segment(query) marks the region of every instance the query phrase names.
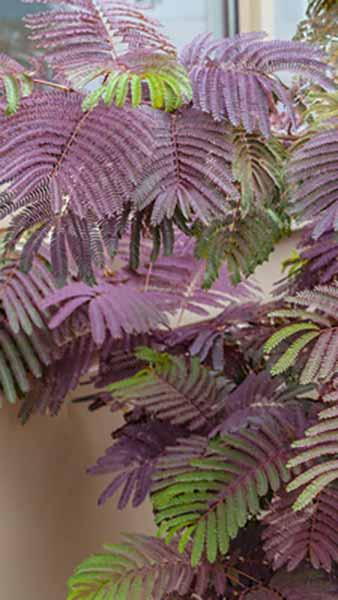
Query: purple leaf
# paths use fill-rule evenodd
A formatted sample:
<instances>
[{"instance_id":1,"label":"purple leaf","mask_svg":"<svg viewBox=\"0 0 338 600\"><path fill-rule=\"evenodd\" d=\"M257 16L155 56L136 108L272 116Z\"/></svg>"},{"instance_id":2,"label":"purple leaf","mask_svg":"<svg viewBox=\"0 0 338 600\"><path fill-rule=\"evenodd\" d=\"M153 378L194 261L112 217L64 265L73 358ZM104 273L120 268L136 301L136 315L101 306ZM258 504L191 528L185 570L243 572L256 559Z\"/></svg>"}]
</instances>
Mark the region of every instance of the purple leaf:
<instances>
[{"instance_id":1,"label":"purple leaf","mask_svg":"<svg viewBox=\"0 0 338 600\"><path fill-rule=\"evenodd\" d=\"M270 101L273 93L286 107L291 118L293 111L286 89L274 74L280 71L290 71L301 75L326 89L334 89L333 81L327 77L327 66L323 53L312 46L297 42L281 41L265 41L265 33L249 33L217 41L208 36L199 36L184 48L181 59L188 70L194 89L194 106L202 111L210 113L214 119L221 121L226 117L235 127L242 123L248 133L259 129L266 138L270 135L269 111Z\"/></svg>"},{"instance_id":2,"label":"purple leaf","mask_svg":"<svg viewBox=\"0 0 338 600\"><path fill-rule=\"evenodd\" d=\"M87 303L88 299L87 297L78 297L74 298L62 306L52 318L49 323L50 329L55 329L58 327L70 316L80 307Z\"/></svg>"}]
</instances>

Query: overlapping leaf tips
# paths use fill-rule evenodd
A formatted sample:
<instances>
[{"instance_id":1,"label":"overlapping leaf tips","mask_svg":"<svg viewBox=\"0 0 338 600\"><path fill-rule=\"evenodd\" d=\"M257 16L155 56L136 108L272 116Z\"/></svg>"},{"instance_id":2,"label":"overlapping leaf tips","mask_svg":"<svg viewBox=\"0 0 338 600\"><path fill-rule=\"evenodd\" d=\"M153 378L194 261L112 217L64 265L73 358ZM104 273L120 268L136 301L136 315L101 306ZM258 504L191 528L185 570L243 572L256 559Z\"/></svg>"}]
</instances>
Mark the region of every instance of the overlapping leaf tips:
<instances>
[{"instance_id":1,"label":"overlapping leaf tips","mask_svg":"<svg viewBox=\"0 0 338 600\"><path fill-rule=\"evenodd\" d=\"M302 289L310 288L319 284L326 284L335 279L338 272L338 234L334 231L330 231L322 235L319 240L314 240L311 235L305 234L305 239L301 247L298 260L299 267L292 278L287 282L292 286L292 290L299 291Z\"/></svg>"},{"instance_id":2,"label":"overlapping leaf tips","mask_svg":"<svg viewBox=\"0 0 338 600\"><path fill-rule=\"evenodd\" d=\"M246 373L246 366L238 333L243 333L243 337L249 348L253 350L253 338L257 339L257 329L251 325L260 319L260 304L253 302L244 302L240 304L231 304L224 309L221 314L214 318L183 326L171 332L165 336L165 343L168 348L172 348L174 353L176 347L180 351L188 351L191 356L197 356L201 362L211 366L214 371L223 372L235 381L241 381ZM264 325L261 326L264 332ZM267 332L265 338L269 336Z\"/></svg>"},{"instance_id":3,"label":"overlapping leaf tips","mask_svg":"<svg viewBox=\"0 0 338 600\"><path fill-rule=\"evenodd\" d=\"M312 47L297 42L279 41L264 41L265 33L250 33L219 41L214 41L210 34L198 36L183 50L182 59L192 80L194 92L194 106L211 114L216 120L229 119L234 126L242 125L250 133L257 129L267 138L270 134L270 124L269 119L270 107L269 100L274 94L286 107L291 118L293 115L293 109L287 89L274 74L279 71L288 71L299 73L325 88L332 88L332 83L326 74L327 68L323 54Z\"/></svg>"},{"instance_id":4,"label":"overlapping leaf tips","mask_svg":"<svg viewBox=\"0 0 338 600\"><path fill-rule=\"evenodd\" d=\"M144 362L135 356L135 348L150 342L147 335L143 336L137 336L129 337L119 342L114 339L109 338L100 351L99 364L98 372L95 376L95 387L101 388L109 384L125 379L134 375L144 366ZM105 395L111 399L109 392L104 392Z\"/></svg>"},{"instance_id":5,"label":"overlapping leaf tips","mask_svg":"<svg viewBox=\"0 0 338 600\"><path fill-rule=\"evenodd\" d=\"M168 322L165 308L158 298L150 292L142 292L133 287L114 285L103 282L95 286L91 287L83 283L73 283L49 296L42 305L46 308L59 305L59 309L48 324L51 329L57 328L63 323L83 309L88 320L88 325L94 341L97 346L102 346L108 333L114 339L120 339L126 335L144 333L157 329L160 325L167 326Z\"/></svg>"},{"instance_id":6,"label":"overlapping leaf tips","mask_svg":"<svg viewBox=\"0 0 338 600\"><path fill-rule=\"evenodd\" d=\"M50 363L52 359L51 354L50 341L36 330L29 336L22 330L15 334L1 318L0 345L0 384L5 397L10 403L15 404L19 397L24 397L31 389L32 384L36 385L36 380L40 379L43 374L43 368Z\"/></svg>"},{"instance_id":7,"label":"overlapping leaf tips","mask_svg":"<svg viewBox=\"0 0 338 600\"><path fill-rule=\"evenodd\" d=\"M135 275L128 273L132 280L139 288L146 289L154 293L161 294L170 306L170 294L173 301L173 308L178 308L181 314L185 310L201 315L207 315L211 308L220 309L230 300L237 300L241 298L257 298L257 289L253 283L248 281L236 286L232 283L226 265L221 268L219 278L209 290L203 290L203 283L206 267L205 262L197 259L194 253L194 239L186 236L175 231L176 237L172 256L160 255L154 263L145 239L143 242L142 255L139 259L139 266ZM123 239L120 248L120 256L123 251Z\"/></svg>"},{"instance_id":8,"label":"overlapping leaf tips","mask_svg":"<svg viewBox=\"0 0 338 600\"><path fill-rule=\"evenodd\" d=\"M312 221L311 234L313 238L317 239L337 226L338 207L337 203L338 193L338 178L337 174L338 160L338 129L334 127L315 132L304 144L297 148L292 157L289 170L289 174L292 185L292 194L290 194L290 201L292 205L292 212L303 222Z\"/></svg>"},{"instance_id":9,"label":"overlapping leaf tips","mask_svg":"<svg viewBox=\"0 0 338 600\"><path fill-rule=\"evenodd\" d=\"M54 290L53 282L48 270L40 259L35 259L33 272L28 276L20 272L17 262L9 262L3 266L0 272L1 323L0 340L0 382L5 396L10 403L15 403L18 396L23 396L32 390L33 378L38 379L42 377L44 369L52 360L53 340L47 329L47 314L40 309L44 295Z\"/></svg>"},{"instance_id":10,"label":"overlapping leaf tips","mask_svg":"<svg viewBox=\"0 0 338 600\"><path fill-rule=\"evenodd\" d=\"M191 431L196 431L202 429L206 426L211 427L215 416L222 410L224 390L222 380L218 381L209 370L201 366L198 358L186 359L158 353L145 348L138 351L137 356L150 363L150 366L129 379L112 385L109 389L113 397L124 400L134 406L139 406L161 421L168 421L173 424L186 426Z\"/></svg>"},{"instance_id":11,"label":"overlapping leaf tips","mask_svg":"<svg viewBox=\"0 0 338 600\"><path fill-rule=\"evenodd\" d=\"M324 402L330 402L331 406L325 408L318 413L318 422L309 428L305 433L305 437L294 442L293 447L297 449L297 455L289 461L290 468L301 466L306 469L298 475L290 484L288 489L291 491L298 490L298 497L294 504L294 510L300 510L311 504L314 499L318 498L322 491L327 491L330 496L329 484L338 479L338 462L336 458L338 451L337 437L338 423L338 403L337 381L334 382L334 391L324 397Z\"/></svg>"},{"instance_id":12,"label":"overlapping leaf tips","mask_svg":"<svg viewBox=\"0 0 338 600\"><path fill-rule=\"evenodd\" d=\"M265 262L269 257L274 248L276 242L280 240L285 234L285 223L267 209L254 211L242 218L229 219L222 221L214 221L209 227L199 229L196 253L199 258L207 261L207 266L204 283L206 288L211 287L218 278L223 264L227 264L233 284L237 284L243 279L254 273L257 266Z\"/></svg>"},{"instance_id":13,"label":"overlapping leaf tips","mask_svg":"<svg viewBox=\"0 0 338 600\"><path fill-rule=\"evenodd\" d=\"M82 376L86 375L94 362L96 348L90 336L81 335L81 337L64 345L61 350L55 353L50 364L44 371L42 379L33 387L30 393L26 395L20 409L19 416L24 424L33 414L47 415L54 416L58 415L64 404L65 399L80 385Z\"/></svg>"},{"instance_id":14,"label":"overlapping leaf tips","mask_svg":"<svg viewBox=\"0 0 338 600\"><path fill-rule=\"evenodd\" d=\"M34 263L34 270L28 275L21 272L17 262L10 262L1 269L0 274L0 290L2 307L6 315L8 323L14 334L18 334L21 329L28 335L32 334L34 328L42 329L46 328L48 313L44 314L41 309L42 302L46 295L54 291L54 286L52 278L48 270L42 261L37 258Z\"/></svg>"},{"instance_id":15,"label":"overlapping leaf tips","mask_svg":"<svg viewBox=\"0 0 338 600\"><path fill-rule=\"evenodd\" d=\"M122 544L108 545L104 547L104 553L93 556L82 563L76 570L73 576L69 581L69 600L83 600L94 597L115 597L121 600L136 600L142 594L146 600L155 600L175 597L185 598L186 594L193 592L204 597L207 592L219 595L223 593L226 583L224 568L222 564L210 565L205 564L197 569L193 569L190 564L188 551L182 554L178 553L175 543L167 545L162 541L152 537L141 535L124 535Z\"/></svg>"},{"instance_id":16,"label":"overlapping leaf tips","mask_svg":"<svg viewBox=\"0 0 338 600\"><path fill-rule=\"evenodd\" d=\"M170 547L157 539L139 535L135 536L124 536L124 543L104 546L105 553L93 556L85 561L76 570L74 575L69 581L69 600L83 600L99 594L102 598L107 595L124 600L136 600L140 593L144 593L147 600L154 600L162 597L164 593L170 593L177 590L180 594L188 593L194 577L194 573L189 563L188 556L180 556L174 546Z\"/></svg>"},{"instance_id":17,"label":"overlapping leaf tips","mask_svg":"<svg viewBox=\"0 0 338 600\"><path fill-rule=\"evenodd\" d=\"M115 477L99 498L99 505L103 504L119 490L120 494L118 505L119 510L124 509L131 499L133 507L139 507L150 492L152 481L152 476L155 471L158 460L165 452L166 447L175 445L179 438L183 437L185 432L183 428L173 426L169 424L151 420L149 423L128 424L116 434L117 442L107 450L104 456L99 459L96 465L88 470L89 474L101 474L116 473Z\"/></svg>"},{"instance_id":18,"label":"overlapping leaf tips","mask_svg":"<svg viewBox=\"0 0 338 600\"><path fill-rule=\"evenodd\" d=\"M264 420L268 414L277 418L283 416L287 409L287 400L292 393L286 393L285 386L281 380L277 378L273 379L265 370L257 374L253 373L248 376L234 391L230 393L225 404L224 418L221 423L217 426L213 434L219 434L224 435L234 433L240 430L244 427L258 427Z\"/></svg>"},{"instance_id":19,"label":"overlapping leaf tips","mask_svg":"<svg viewBox=\"0 0 338 600\"><path fill-rule=\"evenodd\" d=\"M293 571L305 560L309 560L314 568L322 568L331 573L333 563L338 561L337 512L338 494L336 490L328 488L319 494L316 500L308 504L305 510L294 512L293 505L298 494L294 492L289 494L285 493L273 500L270 510L262 521L267 527L263 534L264 549L268 558L272 563L275 571L286 566L288 571Z\"/></svg>"},{"instance_id":20,"label":"overlapping leaf tips","mask_svg":"<svg viewBox=\"0 0 338 600\"><path fill-rule=\"evenodd\" d=\"M119 45L121 41L129 50L136 50L148 48L175 56L176 49L159 30L159 23L128 2L111 0L56 0L53 5L61 5L62 9L29 15L26 19L26 23L32 32L32 38L37 46L44 49L48 60L57 73L67 74L67 70L77 69L80 73L84 67L101 71L113 65L117 59ZM47 4L47 0L23 0L27 3Z\"/></svg>"},{"instance_id":21,"label":"overlapping leaf tips","mask_svg":"<svg viewBox=\"0 0 338 600\"><path fill-rule=\"evenodd\" d=\"M234 150L233 171L236 178L241 184L241 204L243 213L254 207L260 207L264 201L273 196L277 191L282 189L282 168L285 152L282 145L276 140L268 142L258 134L249 134L244 130L239 128L234 131L233 138Z\"/></svg>"},{"instance_id":22,"label":"overlapping leaf tips","mask_svg":"<svg viewBox=\"0 0 338 600\"><path fill-rule=\"evenodd\" d=\"M189 103L192 97L192 91L189 78L183 66L177 61L176 50L169 40L160 32L158 22L128 2L107 0L89 0L85 1L56 2L63 6L59 10L26 17L26 23L32 31L32 38L37 46L44 49L47 60L53 68L56 79L67 82L77 89L83 89L90 81L100 78L102 83L88 95L83 104L84 109L93 108L103 98L104 102L109 105L113 102L121 108L130 97L132 105L137 108L143 100L149 100L154 108L164 108L168 111L174 110L185 103ZM44 0L35 0L44 4Z\"/></svg>"},{"instance_id":23,"label":"overlapping leaf tips","mask_svg":"<svg viewBox=\"0 0 338 600\"><path fill-rule=\"evenodd\" d=\"M212 118L194 109L188 108L169 116L158 112L156 116L155 145L154 152L145 171L141 173L136 190L135 201L137 208L141 210L152 204L152 223L159 224L165 217L171 219L178 208L187 219L196 218L208 223L211 218L226 214L229 204L229 200L238 198L238 192L233 182L231 167L233 149L231 143L231 131L228 125L215 123Z\"/></svg>"},{"instance_id":24,"label":"overlapping leaf tips","mask_svg":"<svg viewBox=\"0 0 338 600\"><path fill-rule=\"evenodd\" d=\"M157 481L164 480L162 487L153 497L153 502L157 512L156 520L160 525L160 532L169 539L175 533L180 532L181 536L180 548L184 548L191 536L193 541L191 558L193 566L199 564L205 554L208 561L213 563L219 554L227 554L230 542L247 523L250 516L258 514L260 510L260 497L266 496L271 488L275 493L283 483L289 481L291 476L284 463L289 450L289 446L295 431L292 421L285 420L279 423L270 418L258 429L259 433L244 429L234 435L227 435L213 440L200 456L188 461L180 473L168 480L166 463L170 465L170 460L166 460L163 471L159 471L156 477Z\"/></svg>"},{"instance_id":25,"label":"overlapping leaf tips","mask_svg":"<svg viewBox=\"0 0 338 600\"><path fill-rule=\"evenodd\" d=\"M115 108L106 109L98 107L84 116L81 109L81 96L73 94L41 92L23 103L20 112L11 119L1 118L2 135L8 139L1 149L1 165L0 180L2 184L11 182L5 196L1 197L0 214L1 218L21 207L42 199L42 187L48 188L48 197L55 214L61 214L68 208L78 216L85 218L91 210L99 220L121 211L124 200L128 201L132 186L135 182L135 171L142 168L144 156L148 155L152 147L151 125L152 121L145 113L124 110L122 121Z\"/></svg>"},{"instance_id":26,"label":"overlapping leaf tips","mask_svg":"<svg viewBox=\"0 0 338 600\"><path fill-rule=\"evenodd\" d=\"M42 92L24 101L20 111L10 119L1 118L2 134L6 140L1 149L0 183L8 185L6 191L0 194L0 218L4 217L23 207L30 209L14 224L12 236L17 237L28 227L42 226L39 232L35 231L31 244L34 251L51 230L57 239L54 266L56 271L60 271L60 258L66 253L65 236L75 258L80 254L78 262L81 270L81 263L91 263L90 241L85 244L90 224L121 214L135 184L135 170L141 169L145 158L151 152L152 138L150 133L151 119L149 115L124 109L123 120L115 113L119 109L99 107L84 115L81 109L81 98L77 94L51 93Z\"/></svg>"},{"instance_id":27,"label":"overlapping leaf tips","mask_svg":"<svg viewBox=\"0 0 338 600\"><path fill-rule=\"evenodd\" d=\"M283 373L295 364L301 352L305 352L305 364L300 375L300 383L305 384L319 380L325 380L335 370L338 358L336 321L338 300L337 285L330 286L318 286L313 290L304 290L288 300L296 307L275 311L270 315L275 318L285 318L299 321L287 325L275 332L265 344L265 352L271 352L287 341L289 345L272 367L271 371L274 375Z\"/></svg>"},{"instance_id":28,"label":"overlapping leaf tips","mask_svg":"<svg viewBox=\"0 0 338 600\"><path fill-rule=\"evenodd\" d=\"M83 102L83 109L87 110L97 105L102 98L105 104L110 105L114 102L118 107L122 107L130 100L132 108L137 108L142 102L151 104L153 109L163 109L167 112L173 112L182 105L192 101L192 90L190 80L184 68L175 58L146 52L138 51L137 58L133 60L133 56L126 55L122 58L124 65L120 64L121 71L117 70L111 71L102 84L92 91Z\"/></svg>"},{"instance_id":29,"label":"overlapping leaf tips","mask_svg":"<svg viewBox=\"0 0 338 600\"><path fill-rule=\"evenodd\" d=\"M242 596L243 600L301 600L306 597L309 600L335 600L338 590L337 583L334 577L330 577L326 574L317 570L309 568L300 568L292 573L286 572L282 570L272 577L269 583L259 585L253 589L243 593Z\"/></svg>"}]
</instances>

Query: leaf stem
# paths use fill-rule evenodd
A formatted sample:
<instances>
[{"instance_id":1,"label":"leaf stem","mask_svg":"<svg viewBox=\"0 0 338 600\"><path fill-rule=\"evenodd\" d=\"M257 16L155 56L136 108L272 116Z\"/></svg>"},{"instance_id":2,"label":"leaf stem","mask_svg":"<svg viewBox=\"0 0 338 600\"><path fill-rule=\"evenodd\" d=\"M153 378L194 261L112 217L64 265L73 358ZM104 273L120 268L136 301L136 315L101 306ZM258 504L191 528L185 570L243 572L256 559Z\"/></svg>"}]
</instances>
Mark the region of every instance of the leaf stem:
<instances>
[{"instance_id":1,"label":"leaf stem","mask_svg":"<svg viewBox=\"0 0 338 600\"><path fill-rule=\"evenodd\" d=\"M44 85L67 92L72 92L75 91L71 88L67 86L58 83L40 79L32 78L32 82L37 84Z\"/></svg>"}]
</instances>

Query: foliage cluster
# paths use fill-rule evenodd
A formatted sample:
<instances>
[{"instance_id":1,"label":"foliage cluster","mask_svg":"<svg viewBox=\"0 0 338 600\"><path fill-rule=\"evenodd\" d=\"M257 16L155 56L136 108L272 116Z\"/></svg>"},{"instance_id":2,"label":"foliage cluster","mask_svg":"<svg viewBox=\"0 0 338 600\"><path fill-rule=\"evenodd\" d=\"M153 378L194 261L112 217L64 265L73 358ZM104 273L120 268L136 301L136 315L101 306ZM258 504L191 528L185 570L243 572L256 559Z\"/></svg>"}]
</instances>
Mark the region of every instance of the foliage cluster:
<instances>
[{"instance_id":1,"label":"foliage cluster","mask_svg":"<svg viewBox=\"0 0 338 600\"><path fill-rule=\"evenodd\" d=\"M113 443L89 470L92 475L110 474L112 480L99 499L100 505L117 496L119 509L151 500L159 537L129 535L81 563L69 581L68 600L172 600L187 598L261 600L330 600L338 597L338 108L333 26L322 22L337 9L337 2L310 2L307 24L300 27L297 41L267 41L265 34L253 33L215 41L210 34L198 36L179 53L146 10L121 0L54 0L52 8L25 19L38 54L29 65L0 54L0 218L10 217L9 226L1 231L0 300L0 383L3 399L18 406L22 423L36 414L57 415L73 391L90 410L123 411L124 425L113 433ZM251 276L295 225L303 231L299 251L288 261L289 273L277 286L273 300L266 301ZM290 89L279 74L287 70L296 76ZM90 382L94 392L84 397L81 385Z\"/></svg>"}]
</instances>

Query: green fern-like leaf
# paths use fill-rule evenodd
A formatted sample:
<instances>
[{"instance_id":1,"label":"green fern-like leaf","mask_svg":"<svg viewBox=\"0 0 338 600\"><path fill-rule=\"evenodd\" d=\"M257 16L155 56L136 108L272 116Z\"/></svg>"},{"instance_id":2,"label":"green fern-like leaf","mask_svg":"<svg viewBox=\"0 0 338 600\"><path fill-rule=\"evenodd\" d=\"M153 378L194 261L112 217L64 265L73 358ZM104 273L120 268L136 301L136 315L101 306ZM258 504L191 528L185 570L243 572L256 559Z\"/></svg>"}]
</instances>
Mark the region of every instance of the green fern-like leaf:
<instances>
[{"instance_id":1,"label":"green fern-like leaf","mask_svg":"<svg viewBox=\"0 0 338 600\"><path fill-rule=\"evenodd\" d=\"M321 464L313 467L300 475L295 479L292 482L288 487L288 491L292 491L302 486L306 486L298 498L294 505L294 510L297 511L301 510L309 504L319 495L321 491L338 478L338 460L326 461L325 466ZM292 464L290 461L289 465L291 468Z\"/></svg>"},{"instance_id":2,"label":"green fern-like leaf","mask_svg":"<svg viewBox=\"0 0 338 600\"><path fill-rule=\"evenodd\" d=\"M42 377L43 371L43 362L40 355L44 353L44 346L42 345L38 333L28 337L22 330L15 335L7 326L2 326L0 334L0 385L6 398L11 404L15 404L18 397L26 394L31 388L30 377L38 378ZM44 359L48 362L50 357L45 354Z\"/></svg>"},{"instance_id":3,"label":"green fern-like leaf","mask_svg":"<svg viewBox=\"0 0 338 600\"><path fill-rule=\"evenodd\" d=\"M289 491L297 490L304 485L304 489L301 492L294 505L294 510L299 511L311 503L329 484L338 479L338 393L336 389L331 396L324 397L324 401L333 403L331 405L318 413L318 422L307 430L304 438L293 443L293 447L300 452L288 462L288 467L291 468L302 466L303 468L309 466L292 481L288 487ZM336 387L336 383L332 384Z\"/></svg>"},{"instance_id":4,"label":"green fern-like leaf","mask_svg":"<svg viewBox=\"0 0 338 600\"><path fill-rule=\"evenodd\" d=\"M156 490L152 497L157 523L160 527L160 535L169 540L176 534L181 535L180 550L184 550L191 538L192 544L191 562L193 566L197 566L205 555L210 564L216 561L218 555L225 555L228 551L231 540L235 539L240 529L245 527L250 517L260 512L260 498L266 496L270 490L277 491L283 482L288 482L292 476L284 464L291 440L290 425L278 425L274 421L254 433L246 429L235 435L230 435L211 441L208 448L202 456L188 460L184 467L173 450L173 465L168 457L159 462L156 478Z\"/></svg>"},{"instance_id":5,"label":"green fern-like leaf","mask_svg":"<svg viewBox=\"0 0 338 600\"><path fill-rule=\"evenodd\" d=\"M286 234L285 225L273 211L266 210L261 212L250 213L244 218L233 224L218 222L213 223L210 227L200 230L197 234L198 239L196 249L197 257L207 261L207 266L204 284L206 288L210 288L219 276L220 269L225 262L227 262L233 283L237 284L244 278L253 274L258 265L262 264L268 259L276 243Z\"/></svg>"},{"instance_id":6,"label":"green fern-like leaf","mask_svg":"<svg viewBox=\"0 0 338 600\"><path fill-rule=\"evenodd\" d=\"M45 294L54 289L53 282L49 271L40 258L35 258L32 274L27 275L22 273L16 260L5 261L0 271L0 301L1 305L0 350L0 385L6 398L10 403L14 404L17 398L25 396L30 390L33 377L38 380L43 374L43 367L49 364L54 344L47 327L47 321L48 313L41 310L41 304Z\"/></svg>"},{"instance_id":7,"label":"green fern-like leaf","mask_svg":"<svg viewBox=\"0 0 338 600\"><path fill-rule=\"evenodd\" d=\"M9 115L15 114L18 110L20 97L20 89L16 78L10 75L4 75L2 77L5 90L6 97L7 103L6 113Z\"/></svg>"},{"instance_id":8,"label":"green fern-like leaf","mask_svg":"<svg viewBox=\"0 0 338 600\"><path fill-rule=\"evenodd\" d=\"M84 561L75 571L74 575L69 579L67 600L137 600L141 597L147 600L156 600L166 593L170 593L175 590L184 593L190 586L193 576L188 555L179 555L173 544L170 548L158 539L139 535L124 535L124 543L104 546L105 553L92 556Z\"/></svg>"},{"instance_id":9,"label":"green fern-like leaf","mask_svg":"<svg viewBox=\"0 0 338 600\"><path fill-rule=\"evenodd\" d=\"M271 375L278 375L283 373L296 363L297 358L302 350L312 341L319 336L319 332L313 331L299 337L291 345L279 359L271 369Z\"/></svg>"},{"instance_id":10,"label":"green fern-like leaf","mask_svg":"<svg viewBox=\"0 0 338 600\"><path fill-rule=\"evenodd\" d=\"M284 309L271 313L271 317L290 321L297 319L296 323L287 324L272 335L265 345L265 351L269 353L277 349L291 337L293 338L290 347L282 352L272 367L271 371L274 375L282 373L296 364L299 354L304 351L305 363L300 376L300 383L306 385L313 382L329 380L333 371L335 370L338 359L338 333L337 329L338 293L337 284L329 286L319 286L313 290L299 292L296 297L289 298L288 302L294 306L289 309ZM306 311L301 307L307 307Z\"/></svg>"},{"instance_id":11,"label":"green fern-like leaf","mask_svg":"<svg viewBox=\"0 0 338 600\"><path fill-rule=\"evenodd\" d=\"M274 196L276 189L280 191L282 184L282 176L281 178L284 151L282 146L276 141L268 143L257 134L248 134L244 129L237 129L234 134L234 153L233 170L235 178L241 183L241 195L242 209L246 212L256 204L262 204L268 198Z\"/></svg>"},{"instance_id":12,"label":"green fern-like leaf","mask_svg":"<svg viewBox=\"0 0 338 600\"><path fill-rule=\"evenodd\" d=\"M105 86L102 85L88 94L83 101L82 105L83 111L87 111L92 109L99 104L101 97L105 94L106 90Z\"/></svg>"},{"instance_id":13,"label":"green fern-like leaf","mask_svg":"<svg viewBox=\"0 0 338 600\"><path fill-rule=\"evenodd\" d=\"M162 109L168 112L172 112L184 104L189 103L192 98L192 90L190 81L185 68L170 57L159 55L145 58L140 65L135 65L136 71L131 68L124 71L113 71L109 73L104 83L85 98L82 106L85 111L94 108L102 98L107 105L114 103L119 107L123 107L129 98L134 109L149 98L151 106L156 109Z\"/></svg>"},{"instance_id":14,"label":"green fern-like leaf","mask_svg":"<svg viewBox=\"0 0 338 600\"><path fill-rule=\"evenodd\" d=\"M279 330L269 338L269 340L265 343L264 350L267 354L273 350L280 344L285 340L297 333L302 332L308 330L317 330L320 328L312 323L307 322L303 323L295 323L291 325L285 327ZM285 316L289 316L290 312L286 311L282 314ZM270 317L271 316L277 313L271 313Z\"/></svg>"},{"instance_id":15,"label":"green fern-like leaf","mask_svg":"<svg viewBox=\"0 0 338 600\"><path fill-rule=\"evenodd\" d=\"M15 114L18 110L21 98L29 96L33 90L33 81L32 76L25 72L25 68L15 60L4 54L0 53L0 88L3 92L7 102L6 113L9 116Z\"/></svg>"},{"instance_id":16,"label":"green fern-like leaf","mask_svg":"<svg viewBox=\"0 0 338 600\"><path fill-rule=\"evenodd\" d=\"M308 107L305 114L305 118L309 118L310 122L314 122L315 126L319 126L333 118L337 118L338 114L338 92L336 91L330 93L317 91L315 92L311 92L307 95Z\"/></svg>"},{"instance_id":17,"label":"green fern-like leaf","mask_svg":"<svg viewBox=\"0 0 338 600\"><path fill-rule=\"evenodd\" d=\"M32 79L28 74L24 73L19 76L19 83L21 91L21 96L24 98L30 96L32 93L34 88L34 84Z\"/></svg>"}]
</instances>

